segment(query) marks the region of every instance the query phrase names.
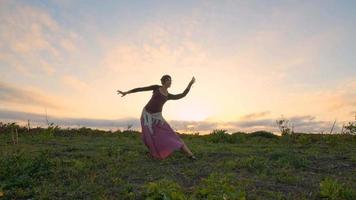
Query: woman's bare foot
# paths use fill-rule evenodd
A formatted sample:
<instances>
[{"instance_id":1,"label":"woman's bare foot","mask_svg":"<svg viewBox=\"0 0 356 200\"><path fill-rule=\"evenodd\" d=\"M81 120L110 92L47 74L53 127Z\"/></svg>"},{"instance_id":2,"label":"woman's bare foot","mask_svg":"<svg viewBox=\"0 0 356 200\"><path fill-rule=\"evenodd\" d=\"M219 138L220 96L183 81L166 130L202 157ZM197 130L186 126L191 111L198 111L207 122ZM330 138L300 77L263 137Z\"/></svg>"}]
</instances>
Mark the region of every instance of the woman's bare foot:
<instances>
[{"instance_id":1,"label":"woman's bare foot","mask_svg":"<svg viewBox=\"0 0 356 200\"><path fill-rule=\"evenodd\" d=\"M193 155L189 155L188 158L192 160L197 160L197 158L192 154Z\"/></svg>"}]
</instances>

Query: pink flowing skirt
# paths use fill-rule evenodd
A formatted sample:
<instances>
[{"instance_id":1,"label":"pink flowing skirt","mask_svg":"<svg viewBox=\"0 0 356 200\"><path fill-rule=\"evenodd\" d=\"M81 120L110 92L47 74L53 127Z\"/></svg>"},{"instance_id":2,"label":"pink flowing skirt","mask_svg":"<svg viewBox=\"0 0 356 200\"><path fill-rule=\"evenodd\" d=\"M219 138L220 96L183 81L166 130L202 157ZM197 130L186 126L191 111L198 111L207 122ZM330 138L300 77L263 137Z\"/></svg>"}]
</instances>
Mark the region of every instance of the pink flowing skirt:
<instances>
[{"instance_id":1,"label":"pink flowing skirt","mask_svg":"<svg viewBox=\"0 0 356 200\"><path fill-rule=\"evenodd\" d=\"M170 155L170 154L176 150L180 149L184 144L180 137L179 136L170 126L167 122L162 123L160 122L152 125L153 133L152 135L148 127L144 125L143 117L141 114L141 120L140 118L142 131L141 134L141 138L143 142L147 147L149 150L151 155L155 158L160 159L164 159Z\"/></svg>"}]
</instances>

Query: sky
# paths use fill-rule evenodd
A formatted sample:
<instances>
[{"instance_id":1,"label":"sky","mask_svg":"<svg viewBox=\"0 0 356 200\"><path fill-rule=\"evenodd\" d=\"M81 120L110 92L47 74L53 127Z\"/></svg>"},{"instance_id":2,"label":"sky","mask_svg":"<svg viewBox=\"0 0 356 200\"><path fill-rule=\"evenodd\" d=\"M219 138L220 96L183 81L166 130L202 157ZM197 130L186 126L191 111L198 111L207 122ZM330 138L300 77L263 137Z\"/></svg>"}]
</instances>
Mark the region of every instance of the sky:
<instances>
[{"instance_id":1,"label":"sky","mask_svg":"<svg viewBox=\"0 0 356 200\"><path fill-rule=\"evenodd\" d=\"M0 121L24 123L28 120L34 125L46 125L46 114L49 121L62 126L80 127L84 126L111 129L132 125L134 129L140 130L139 118L143 108L151 97L151 92L134 93L123 97L116 94L117 89L125 91L138 87L160 84L161 75L168 74L173 78L169 93L178 94L184 90L193 76L197 79L186 98L166 102L163 109L163 116L175 130L183 132L210 132L215 129L224 129L231 132L264 130L278 132L276 119L288 119L296 132L329 132L336 119L335 131L339 131L344 123L355 120L356 110L356 39L355 13L356 1L338 0L264 0L174 1L64 0L0 0Z\"/></svg>"}]
</instances>

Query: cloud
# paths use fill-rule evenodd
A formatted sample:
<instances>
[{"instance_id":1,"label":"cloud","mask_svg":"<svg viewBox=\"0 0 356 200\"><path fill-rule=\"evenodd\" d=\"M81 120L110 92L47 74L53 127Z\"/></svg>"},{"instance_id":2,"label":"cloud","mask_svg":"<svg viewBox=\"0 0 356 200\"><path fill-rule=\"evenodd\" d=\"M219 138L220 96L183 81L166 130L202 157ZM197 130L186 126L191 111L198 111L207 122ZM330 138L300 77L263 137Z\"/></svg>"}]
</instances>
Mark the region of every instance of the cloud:
<instances>
[{"instance_id":1,"label":"cloud","mask_svg":"<svg viewBox=\"0 0 356 200\"><path fill-rule=\"evenodd\" d=\"M171 125L177 130L190 131L197 131L210 132L216 129L225 129L231 132L242 131L246 132L250 132L260 130L264 130L279 133L278 127L276 123L277 118L267 118L265 119L248 119L235 121L221 122L197 121L170 121ZM295 132L316 133L324 132L329 131L332 124L332 122L328 121L324 121L316 120L316 117L308 115L304 116L293 116L287 119L290 121L289 126L294 129ZM334 131L339 131L342 124L338 122L335 127Z\"/></svg>"},{"instance_id":2,"label":"cloud","mask_svg":"<svg viewBox=\"0 0 356 200\"><path fill-rule=\"evenodd\" d=\"M68 7L72 5L74 1L75 2L77 1L73 0L50 0L50 2L52 2L57 5L60 6L64 7Z\"/></svg>"},{"instance_id":3,"label":"cloud","mask_svg":"<svg viewBox=\"0 0 356 200\"><path fill-rule=\"evenodd\" d=\"M255 127L273 127L275 123L275 120L271 119L260 119L258 120L246 120L233 122L229 122L226 124L232 125L232 127L248 128Z\"/></svg>"},{"instance_id":4,"label":"cloud","mask_svg":"<svg viewBox=\"0 0 356 200\"><path fill-rule=\"evenodd\" d=\"M296 130L294 131L305 132L318 132L323 131L328 128L330 128L328 126L330 122L328 121L324 121L316 120L316 117L314 116L307 115L305 116L294 116L289 118L289 125L295 127Z\"/></svg>"},{"instance_id":5,"label":"cloud","mask_svg":"<svg viewBox=\"0 0 356 200\"><path fill-rule=\"evenodd\" d=\"M198 65L204 61L205 57L203 50L196 44L189 42L185 42L180 44L177 48L173 48L165 44L157 46L153 44L136 45L134 44L120 44L108 52L105 58L104 65L111 71L116 72L127 73L130 71L135 70L139 72L150 67L155 66L155 69L163 71L164 68L171 67L181 67L194 66Z\"/></svg>"},{"instance_id":6,"label":"cloud","mask_svg":"<svg viewBox=\"0 0 356 200\"><path fill-rule=\"evenodd\" d=\"M329 91L325 91L321 94L330 98L328 99L333 100L329 106L330 111L331 110L343 108L354 108L356 107L356 103L354 99L356 99L356 81L352 80L350 81L345 81L338 85L335 89Z\"/></svg>"},{"instance_id":7,"label":"cloud","mask_svg":"<svg viewBox=\"0 0 356 200\"><path fill-rule=\"evenodd\" d=\"M81 126L107 129L112 128L125 128L131 125L136 129L138 129L140 124L139 119L127 118L120 119L114 120L99 119L81 118L62 118L51 116L47 116L49 123L53 123L60 126L65 127L83 127ZM20 122L27 122L27 120L30 120L31 124L40 126L47 125L46 118L45 114L38 114L34 113L22 112L7 110L0 110L0 119L11 122L15 121Z\"/></svg>"},{"instance_id":8,"label":"cloud","mask_svg":"<svg viewBox=\"0 0 356 200\"><path fill-rule=\"evenodd\" d=\"M355 81L351 80L343 80L333 86L326 88L317 89L301 88L298 91L297 89L292 92L286 94L287 99L290 103L295 109L306 110L313 113L321 113L330 116L340 118L346 118L345 114L349 113L349 111L355 109L356 89Z\"/></svg>"},{"instance_id":9,"label":"cloud","mask_svg":"<svg viewBox=\"0 0 356 200\"><path fill-rule=\"evenodd\" d=\"M284 119L289 120L289 124L290 128L293 128L295 132L316 133L324 131L329 128L329 126L331 122L330 121L326 121L316 120L315 116L306 115L304 116L292 116ZM279 118L267 118L269 119L247 120L232 122L228 122L229 125L235 129L240 130L240 129L245 130L266 130L274 132L279 132L276 122ZM335 131L339 128L337 124Z\"/></svg>"},{"instance_id":10,"label":"cloud","mask_svg":"<svg viewBox=\"0 0 356 200\"><path fill-rule=\"evenodd\" d=\"M31 105L45 107L57 109L62 108L60 105L55 104L51 97L45 95L39 92L27 89L24 89L13 86L3 82L0 82L0 102L10 104L14 104Z\"/></svg>"},{"instance_id":11,"label":"cloud","mask_svg":"<svg viewBox=\"0 0 356 200\"><path fill-rule=\"evenodd\" d=\"M296 70L303 71L305 74L312 73L320 68L318 61L322 50L329 49L336 43L337 34L337 30L329 30L325 32L320 32L308 37L297 37L291 39L289 35L287 34L290 30L287 26L285 30L281 29L266 29L260 26L256 31L251 33L242 40L240 41L239 50L231 59L233 61L235 68L239 69L240 73L251 79L258 81L259 79L266 82L271 81L272 76L275 83L289 79L291 75L295 75Z\"/></svg>"},{"instance_id":12,"label":"cloud","mask_svg":"<svg viewBox=\"0 0 356 200\"><path fill-rule=\"evenodd\" d=\"M62 80L62 82L71 88L73 88L80 91L86 90L90 89L89 88L88 84L83 81L82 81L75 77L70 75L67 75L63 76L61 80Z\"/></svg>"},{"instance_id":13,"label":"cloud","mask_svg":"<svg viewBox=\"0 0 356 200\"><path fill-rule=\"evenodd\" d=\"M181 121L175 120L171 120L173 121L169 121L173 129L178 130L183 130L194 131L192 130L201 131L210 131L217 128L218 124L217 122L199 121L189 121L179 120Z\"/></svg>"},{"instance_id":14,"label":"cloud","mask_svg":"<svg viewBox=\"0 0 356 200\"><path fill-rule=\"evenodd\" d=\"M223 122L195 121L179 121L175 120L169 121L169 123L173 129L182 132L198 132L209 133L216 129L227 129L230 133L238 131L250 132L260 130L264 130L274 132L279 132L276 122L276 118L267 118L269 119L250 120ZM136 118L106 119L84 118L64 118L52 116L48 116L49 122L64 127L74 127L72 126L81 127L81 126L106 129L127 128L130 124L134 130L141 130L140 120ZM295 132L313 133L329 132L333 122L316 120L314 116L307 115L305 116L295 116L288 118L290 122L289 126L293 126ZM45 114L39 114L6 110L0 110L0 119L3 120L13 122L13 121L26 122L30 120L32 124L41 125L46 125ZM341 122L336 124L334 132L340 131L342 125Z\"/></svg>"},{"instance_id":15,"label":"cloud","mask_svg":"<svg viewBox=\"0 0 356 200\"><path fill-rule=\"evenodd\" d=\"M253 113L246 115L242 116L241 118L242 120L246 120L258 118L264 117L270 114L272 112L268 111L264 111L264 112Z\"/></svg>"},{"instance_id":16,"label":"cloud","mask_svg":"<svg viewBox=\"0 0 356 200\"><path fill-rule=\"evenodd\" d=\"M47 11L40 8L29 5L25 2L19 1L3 1L0 10L0 21L1 25L0 36L0 60L4 62L8 68L13 68L21 73L26 72L26 74L31 73L37 73L42 74L43 72L49 75L53 75L56 71L55 63L60 63L62 60L65 53L69 53L76 50L76 41L78 40L79 36L74 33L69 31L65 28L61 27Z\"/></svg>"},{"instance_id":17,"label":"cloud","mask_svg":"<svg viewBox=\"0 0 356 200\"><path fill-rule=\"evenodd\" d=\"M141 73L146 72L148 68L153 69L156 71L165 71L173 69L189 67L200 66L207 61L207 53L199 43L195 41L191 34L194 32L194 20L190 21L186 19L192 19L188 16L182 19L179 19L173 23L158 22L156 21L147 23L141 27L132 35L132 39L126 41L118 40L121 41L114 44L107 45L107 51L103 59L103 63L104 69L120 74L137 73Z\"/></svg>"}]
</instances>

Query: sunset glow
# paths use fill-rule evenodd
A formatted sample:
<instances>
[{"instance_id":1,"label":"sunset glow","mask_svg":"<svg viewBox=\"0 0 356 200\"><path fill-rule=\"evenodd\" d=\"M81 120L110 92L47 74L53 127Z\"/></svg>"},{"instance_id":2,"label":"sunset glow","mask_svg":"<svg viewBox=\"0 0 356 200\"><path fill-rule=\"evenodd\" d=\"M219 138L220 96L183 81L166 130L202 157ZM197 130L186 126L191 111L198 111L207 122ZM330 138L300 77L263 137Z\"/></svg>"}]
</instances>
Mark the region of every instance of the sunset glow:
<instances>
[{"instance_id":1,"label":"sunset glow","mask_svg":"<svg viewBox=\"0 0 356 200\"><path fill-rule=\"evenodd\" d=\"M283 115L294 123L296 131L317 132L328 130L336 119L336 130L340 130L343 123L353 120L356 113L356 51L355 1L286 1L137 1L78 1L0 0L0 121L10 121L25 122L30 119L35 124L44 125L45 112L53 122L65 126L64 121L82 120L68 124L74 126L85 126L114 129L133 124L136 129L140 129L139 118L142 110L151 96L152 92L142 92L121 97L115 93L117 89L126 90L160 83L161 75L168 74L172 76L172 85L168 92L175 94L182 93L192 77L196 76L196 81L187 97L176 101L168 101L163 108L163 115L178 130L206 131L221 128L231 131L278 130L274 121Z\"/></svg>"}]
</instances>

